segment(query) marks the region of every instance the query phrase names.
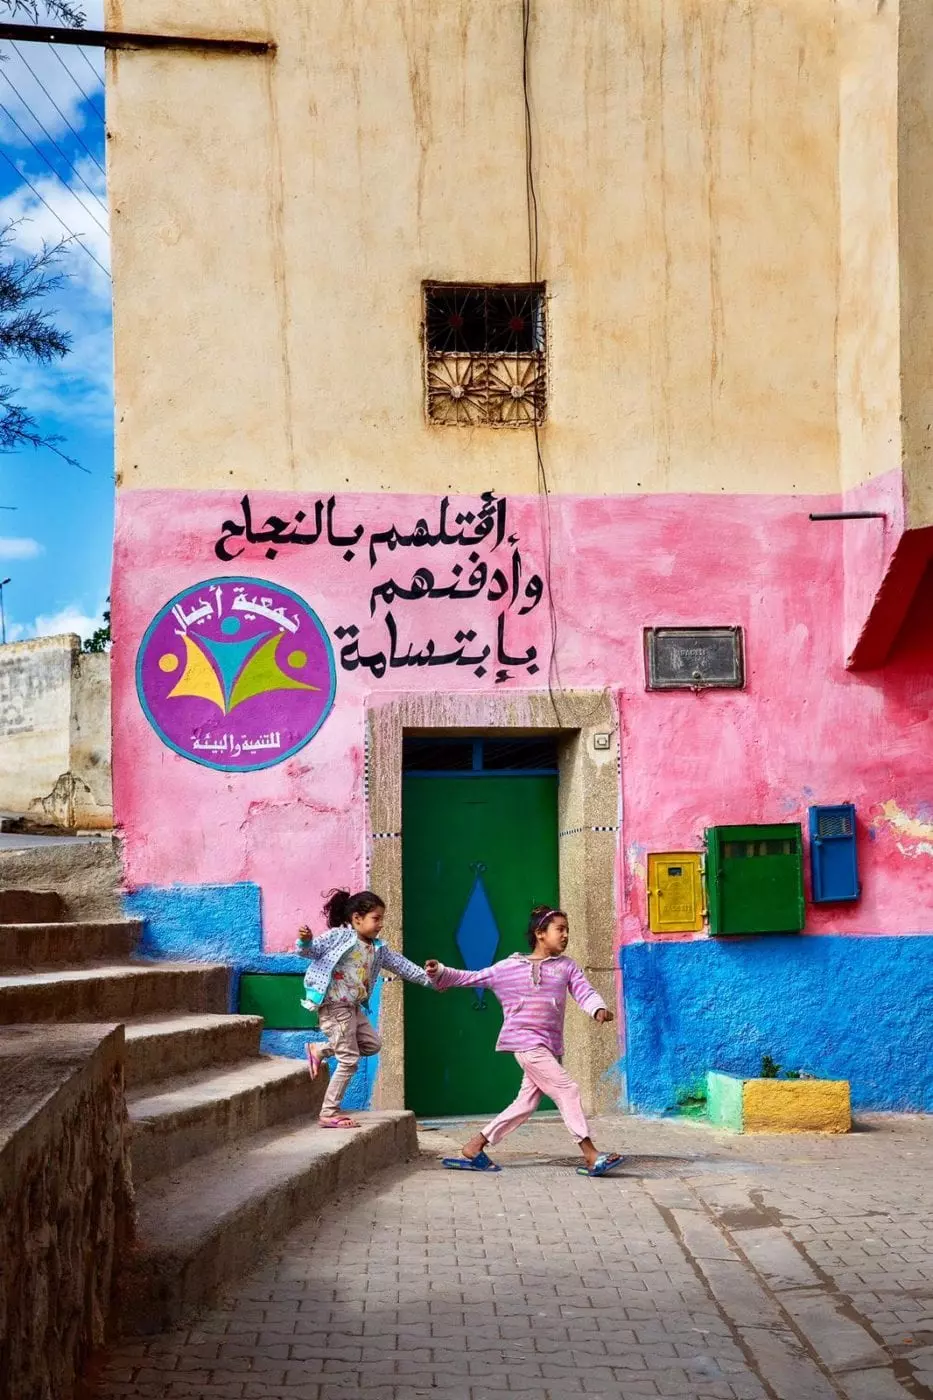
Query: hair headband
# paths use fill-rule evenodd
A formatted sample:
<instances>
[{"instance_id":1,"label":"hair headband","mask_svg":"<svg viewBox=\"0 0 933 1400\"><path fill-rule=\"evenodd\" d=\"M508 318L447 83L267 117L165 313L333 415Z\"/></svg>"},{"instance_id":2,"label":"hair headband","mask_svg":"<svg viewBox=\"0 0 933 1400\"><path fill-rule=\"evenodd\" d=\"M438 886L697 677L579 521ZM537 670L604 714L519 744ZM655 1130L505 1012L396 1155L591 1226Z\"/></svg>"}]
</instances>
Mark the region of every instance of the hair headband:
<instances>
[{"instance_id":1,"label":"hair headband","mask_svg":"<svg viewBox=\"0 0 933 1400\"><path fill-rule=\"evenodd\" d=\"M544 914L540 915L535 924L535 929L536 931L543 927L548 921L561 911L554 909L548 909Z\"/></svg>"}]
</instances>

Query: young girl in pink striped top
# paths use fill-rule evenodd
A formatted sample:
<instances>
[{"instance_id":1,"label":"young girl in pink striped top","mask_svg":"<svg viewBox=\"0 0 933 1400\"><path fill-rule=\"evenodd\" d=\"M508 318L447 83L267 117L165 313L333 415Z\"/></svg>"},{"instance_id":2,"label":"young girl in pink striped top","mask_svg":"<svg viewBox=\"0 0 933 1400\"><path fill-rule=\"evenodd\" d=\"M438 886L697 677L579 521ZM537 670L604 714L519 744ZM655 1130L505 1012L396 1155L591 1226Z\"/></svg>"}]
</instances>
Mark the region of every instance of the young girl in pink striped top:
<instances>
[{"instance_id":1,"label":"young girl in pink striped top","mask_svg":"<svg viewBox=\"0 0 933 1400\"><path fill-rule=\"evenodd\" d=\"M528 930L530 955L516 954L487 968L472 972L453 969L430 959L424 967L433 984L442 991L452 987L482 987L491 989L503 1007L504 1019L496 1050L513 1052L524 1074L516 1100L462 1148L462 1157L444 1159L444 1166L460 1170L499 1171L484 1150L529 1119L545 1094L553 1099L566 1126L580 1146L585 1165L578 1170L589 1176L604 1176L624 1161L617 1153L599 1153L590 1136L578 1086L562 1067L563 1029L567 993L600 1025L612 1021L613 1016L575 962L565 955L570 932L565 912L544 906L533 909Z\"/></svg>"}]
</instances>

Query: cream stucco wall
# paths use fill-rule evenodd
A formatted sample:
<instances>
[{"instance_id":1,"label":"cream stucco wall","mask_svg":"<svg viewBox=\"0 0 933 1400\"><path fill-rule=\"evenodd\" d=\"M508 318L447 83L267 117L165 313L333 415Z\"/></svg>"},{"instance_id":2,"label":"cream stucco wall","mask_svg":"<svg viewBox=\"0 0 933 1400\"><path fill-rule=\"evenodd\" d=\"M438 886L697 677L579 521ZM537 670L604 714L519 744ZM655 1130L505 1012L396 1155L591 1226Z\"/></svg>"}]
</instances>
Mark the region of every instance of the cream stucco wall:
<instances>
[{"instance_id":1,"label":"cream stucco wall","mask_svg":"<svg viewBox=\"0 0 933 1400\"><path fill-rule=\"evenodd\" d=\"M929 235L933 188L933 11L924 0L906 0L880 5L874 0L840 0L837 25L840 66L840 288L838 337L840 462L842 488L860 494L851 507L885 508L892 531L880 559L885 563L901 529L933 525L933 249ZM875 493L861 489L877 478L902 472L903 478ZM859 545L859 573L875 575Z\"/></svg>"},{"instance_id":2,"label":"cream stucco wall","mask_svg":"<svg viewBox=\"0 0 933 1400\"><path fill-rule=\"evenodd\" d=\"M898 15L896 5L879 6L876 0L841 0L838 13L838 47L840 68L839 194L840 200L840 248L838 348L838 405L841 487L846 491L901 467L900 306L898 275Z\"/></svg>"},{"instance_id":3,"label":"cream stucco wall","mask_svg":"<svg viewBox=\"0 0 933 1400\"><path fill-rule=\"evenodd\" d=\"M923 0L900 0L898 87L898 125L899 131L898 198L900 258L903 448L907 526L933 525L933 305L933 243L929 234L933 202L933 9Z\"/></svg>"},{"instance_id":4,"label":"cream stucco wall","mask_svg":"<svg viewBox=\"0 0 933 1400\"><path fill-rule=\"evenodd\" d=\"M524 280L528 275L521 0L380 0L252 0L109 0L110 27L274 38L274 59L165 52L111 53L108 90L110 186L113 210L119 470L121 485L384 490L535 489L537 464L529 433L431 428L424 421L419 321L421 279ZM532 126L541 236L540 272L549 288L550 408L544 435L551 486L558 491L824 491L838 486L836 387L839 71L835 5L829 0L534 0L530 52Z\"/></svg>"}]
</instances>

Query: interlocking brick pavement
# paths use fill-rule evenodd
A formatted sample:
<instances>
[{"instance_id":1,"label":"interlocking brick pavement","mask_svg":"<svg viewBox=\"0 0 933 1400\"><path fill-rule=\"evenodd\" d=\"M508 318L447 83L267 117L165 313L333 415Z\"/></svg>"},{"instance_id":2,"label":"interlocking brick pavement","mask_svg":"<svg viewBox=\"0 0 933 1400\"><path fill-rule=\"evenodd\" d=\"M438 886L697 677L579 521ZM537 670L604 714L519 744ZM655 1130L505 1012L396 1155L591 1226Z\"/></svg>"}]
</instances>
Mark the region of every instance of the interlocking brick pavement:
<instances>
[{"instance_id":1,"label":"interlocking brick pavement","mask_svg":"<svg viewBox=\"0 0 933 1400\"><path fill-rule=\"evenodd\" d=\"M122 1343L107 1355L93 1390L94 1399L313 1400L500 1400L507 1394L527 1400L658 1400L907 1400L933 1400L933 1120L920 1118L873 1118L850 1137L735 1138L694 1123L615 1119L599 1123L595 1140L631 1153L624 1175L597 1182L572 1170L569 1142L558 1123L536 1121L504 1143L498 1155L506 1170L494 1176L445 1172L436 1159L469 1133L468 1127L424 1133L422 1161L376 1178L295 1231L215 1308L168 1335Z\"/></svg>"}]
</instances>

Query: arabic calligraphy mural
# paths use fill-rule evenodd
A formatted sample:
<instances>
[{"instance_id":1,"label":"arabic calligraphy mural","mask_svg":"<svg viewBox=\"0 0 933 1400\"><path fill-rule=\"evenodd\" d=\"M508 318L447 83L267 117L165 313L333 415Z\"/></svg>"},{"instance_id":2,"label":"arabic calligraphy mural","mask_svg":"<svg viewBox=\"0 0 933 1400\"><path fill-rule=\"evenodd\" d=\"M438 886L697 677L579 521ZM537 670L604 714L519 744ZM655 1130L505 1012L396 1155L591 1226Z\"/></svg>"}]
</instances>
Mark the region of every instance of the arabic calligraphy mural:
<instances>
[{"instance_id":1,"label":"arabic calligraphy mural","mask_svg":"<svg viewBox=\"0 0 933 1400\"><path fill-rule=\"evenodd\" d=\"M400 580L392 576L370 585L369 616L383 626L382 643L370 650L356 621L336 627L333 634L342 644L339 660L344 671L366 668L377 681L400 667L469 667L480 680L491 672L496 684L511 680L518 669L533 677L540 669L535 645L519 652L510 652L507 634L510 613L522 617L534 611L544 596L545 586L539 574L526 575L517 535L508 531L508 502L487 490L476 510L453 511L448 496L441 499L436 529L422 516L408 532L394 525L369 531L361 522L341 531L335 519L336 499L318 500L307 511L299 509L289 520L271 514L262 525L255 524L249 495L240 500L241 520L224 520L214 547L217 558L226 562L238 558L250 547L265 546L265 557L273 561L283 549L319 545L338 550L348 565L365 549L371 574L398 551L436 549L439 545L468 551L465 562L444 563L433 569L421 564ZM431 637L421 646L401 640L399 620L392 609L397 600L412 602L427 600L478 600L498 606L499 611L485 638L472 626L451 626L449 638L438 643Z\"/></svg>"},{"instance_id":2,"label":"arabic calligraphy mural","mask_svg":"<svg viewBox=\"0 0 933 1400\"><path fill-rule=\"evenodd\" d=\"M318 730L334 704L335 673L331 644L316 614L295 592L248 577L220 577L195 585L170 600L150 623L139 650L136 669L137 692L147 719L167 746L198 764L231 772L255 771L279 763L302 748Z\"/></svg>"}]
</instances>

